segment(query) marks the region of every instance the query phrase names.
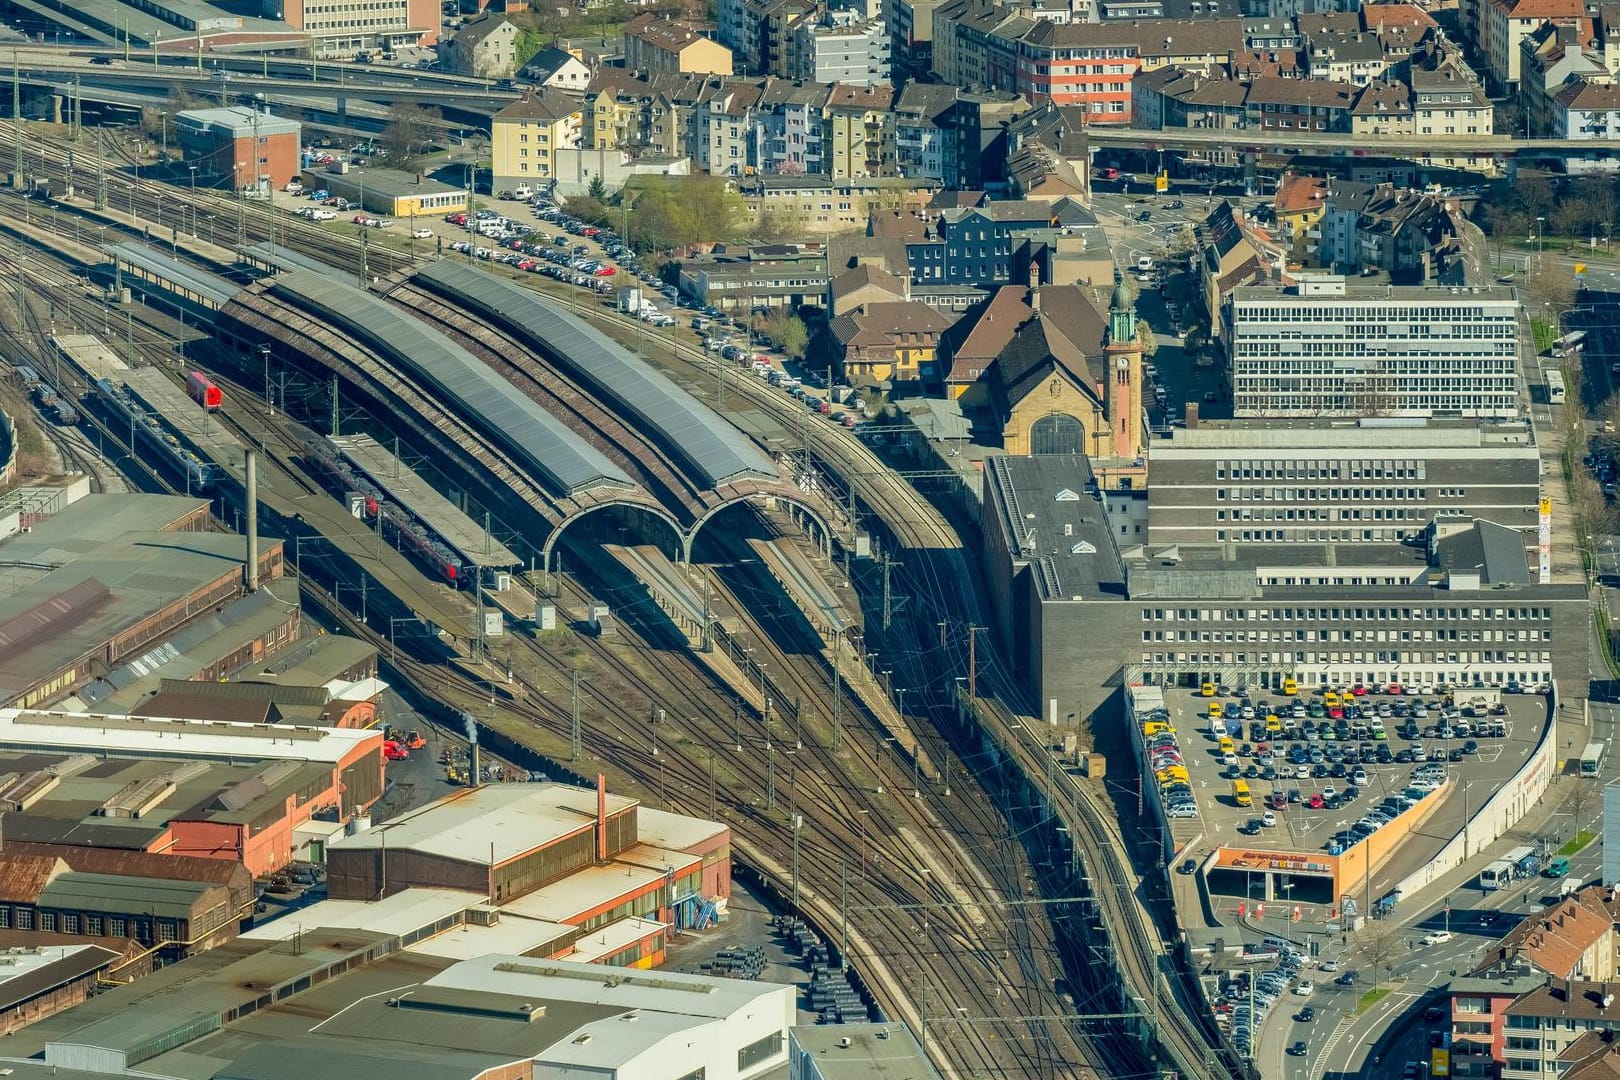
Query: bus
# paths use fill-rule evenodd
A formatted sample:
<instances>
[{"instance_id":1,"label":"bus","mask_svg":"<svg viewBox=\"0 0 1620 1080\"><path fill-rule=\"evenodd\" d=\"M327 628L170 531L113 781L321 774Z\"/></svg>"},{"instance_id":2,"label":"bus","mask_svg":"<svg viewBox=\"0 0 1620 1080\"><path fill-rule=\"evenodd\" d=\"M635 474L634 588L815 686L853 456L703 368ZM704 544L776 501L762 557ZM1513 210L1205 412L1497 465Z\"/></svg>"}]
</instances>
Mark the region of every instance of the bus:
<instances>
[{"instance_id":1,"label":"bus","mask_svg":"<svg viewBox=\"0 0 1620 1080\"><path fill-rule=\"evenodd\" d=\"M1582 777L1597 777L1600 772L1606 744L1599 742L1587 744L1579 760L1579 772Z\"/></svg>"},{"instance_id":2,"label":"bus","mask_svg":"<svg viewBox=\"0 0 1620 1080\"><path fill-rule=\"evenodd\" d=\"M1567 395L1562 373L1556 370L1549 370L1545 372L1548 395L1548 400L1550 404L1556 405L1564 403Z\"/></svg>"},{"instance_id":3,"label":"bus","mask_svg":"<svg viewBox=\"0 0 1620 1080\"><path fill-rule=\"evenodd\" d=\"M1232 781L1231 789L1233 797L1237 806L1245 808L1252 806L1252 796L1246 780L1239 779Z\"/></svg>"}]
</instances>

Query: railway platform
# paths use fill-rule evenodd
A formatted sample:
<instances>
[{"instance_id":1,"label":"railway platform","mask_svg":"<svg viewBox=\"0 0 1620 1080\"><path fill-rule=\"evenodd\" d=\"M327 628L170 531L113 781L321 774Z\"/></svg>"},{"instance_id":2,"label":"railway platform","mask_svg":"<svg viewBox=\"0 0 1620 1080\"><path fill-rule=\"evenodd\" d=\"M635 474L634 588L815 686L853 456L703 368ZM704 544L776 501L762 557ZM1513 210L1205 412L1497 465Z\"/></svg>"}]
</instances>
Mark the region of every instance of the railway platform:
<instances>
[{"instance_id":1,"label":"railway platform","mask_svg":"<svg viewBox=\"0 0 1620 1080\"><path fill-rule=\"evenodd\" d=\"M0 232L15 238L47 249L67 259L82 269L87 270L107 263L107 257L93 245L84 243L36 223L8 216L0 219Z\"/></svg>"},{"instance_id":2,"label":"railway platform","mask_svg":"<svg viewBox=\"0 0 1620 1080\"><path fill-rule=\"evenodd\" d=\"M842 637L855 626L840 599L824 579L821 572L789 538L779 542L750 537L748 543L763 565L801 610L827 642Z\"/></svg>"},{"instance_id":3,"label":"railway platform","mask_svg":"<svg viewBox=\"0 0 1620 1080\"><path fill-rule=\"evenodd\" d=\"M134 242L104 246L103 250L115 268L115 285L133 280L137 288L144 292L154 292L163 300L181 305L185 312L207 319L238 291L239 286L223 277L191 266L152 247Z\"/></svg>"},{"instance_id":4,"label":"railway platform","mask_svg":"<svg viewBox=\"0 0 1620 1080\"><path fill-rule=\"evenodd\" d=\"M337 450L376 484L388 497L428 526L469 564L484 570L508 570L522 564L522 560L389 450L369 435L335 436L328 439Z\"/></svg>"}]
</instances>

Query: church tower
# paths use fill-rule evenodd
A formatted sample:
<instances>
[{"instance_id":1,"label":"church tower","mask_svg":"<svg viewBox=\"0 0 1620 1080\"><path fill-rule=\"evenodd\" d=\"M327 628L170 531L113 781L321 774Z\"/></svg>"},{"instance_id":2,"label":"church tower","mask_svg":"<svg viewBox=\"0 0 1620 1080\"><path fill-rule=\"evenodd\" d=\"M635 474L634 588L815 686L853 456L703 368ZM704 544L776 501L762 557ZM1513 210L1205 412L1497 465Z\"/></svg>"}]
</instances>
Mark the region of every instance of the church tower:
<instances>
[{"instance_id":1,"label":"church tower","mask_svg":"<svg viewBox=\"0 0 1620 1080\"><path fill-rule=\"evenodd\" d=\"M1104 349L1105 367L1104 405L1111 433L1108 443L1117 459L1135 459L1142 454L1143 404L1143 357L1137 329L1137 316L1121 271L1115 267L1115 283L1110 302L1108 339Z\"/></svg>"}]
</instances>

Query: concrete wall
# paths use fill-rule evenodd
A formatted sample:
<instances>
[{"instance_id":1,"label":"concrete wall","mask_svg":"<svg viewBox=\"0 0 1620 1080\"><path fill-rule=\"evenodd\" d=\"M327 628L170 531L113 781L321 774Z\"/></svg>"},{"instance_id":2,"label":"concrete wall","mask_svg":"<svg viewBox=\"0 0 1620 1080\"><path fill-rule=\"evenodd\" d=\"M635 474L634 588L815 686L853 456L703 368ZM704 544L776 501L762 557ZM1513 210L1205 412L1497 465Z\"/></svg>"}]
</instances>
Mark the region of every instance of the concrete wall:
<instances>
[{"instance_id":1,"label":"concrete wall","mask_svg":"<svg viewBox=\"0 0 1620 1080\"><path fill-rule=\"evenodd\" d=\"M1401 881L1396 887L1406 897L1432 883L1510 831L1546 790L1556 772L1557 724L1548 722L1541 739L1522 767L1477 810L1462 829L1432 860ZM1555 682L1553 694L1546 699L1550 715L1555 714L1560 689Z\"/></svg>"}]
</instances>

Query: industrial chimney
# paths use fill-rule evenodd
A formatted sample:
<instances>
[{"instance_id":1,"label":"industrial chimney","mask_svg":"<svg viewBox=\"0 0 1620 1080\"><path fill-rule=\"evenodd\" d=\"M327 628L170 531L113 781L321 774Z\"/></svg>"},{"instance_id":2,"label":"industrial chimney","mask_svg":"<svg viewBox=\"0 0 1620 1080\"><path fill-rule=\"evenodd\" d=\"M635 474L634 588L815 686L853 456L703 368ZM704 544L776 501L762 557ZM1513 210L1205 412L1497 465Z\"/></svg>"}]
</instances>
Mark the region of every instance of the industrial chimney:
<instances>
[{"instance_id":1,"label":"industrial chimney","mask_svg":"<svg viewBox=\"0 0 1620 1080\"><path fill-rule=\"evenodd\" d=\"M478 787L481 783L481 755L476 721L470 713L463 712L462 715L466 736L469 742L469 771L468 784L472 787Z\"/></svg>"},{"instance_id":2,"label":"industrial chimney","mask_svg":"<svg viewBox=\"0 0 1620 1080\"><path fill-rule=\"evenodd\" d=\"M256 592L258 585L259 561L257 507L257 456L255 450L247 449L245 455L246 531L245 589L248 593Z\"/></svg>"}]
</instances>

